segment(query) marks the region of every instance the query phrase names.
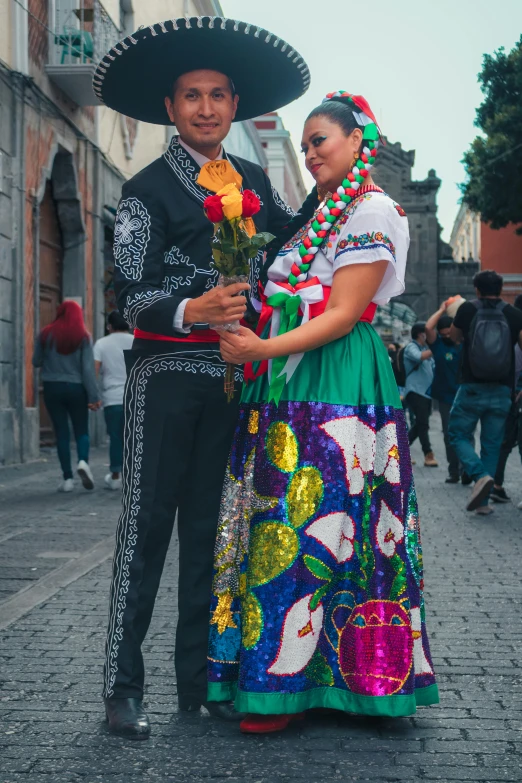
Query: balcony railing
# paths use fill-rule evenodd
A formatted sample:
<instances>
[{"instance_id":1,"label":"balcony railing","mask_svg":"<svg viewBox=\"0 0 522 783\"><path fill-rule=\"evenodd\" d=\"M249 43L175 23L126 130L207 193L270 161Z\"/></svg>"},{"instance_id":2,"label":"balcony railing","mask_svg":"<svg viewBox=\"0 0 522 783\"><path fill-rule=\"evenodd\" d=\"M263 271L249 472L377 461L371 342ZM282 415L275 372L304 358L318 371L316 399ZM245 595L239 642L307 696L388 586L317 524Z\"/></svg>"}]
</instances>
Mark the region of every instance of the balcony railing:
<instances>
[{"instance_id":1,"label":"balcony railing","mask_svg":"<svg viewBox=\"0 0 522 783\"><path fill-rule=\"evenodd\" d=\"M51 79L74 101L79 105L96 105L98 101L93 93L91 84L96 65L113 45L119 41L122 36L120 31L99 0L55 0L54 5L55 12L49 44L49 61L46 67L46 71Z\"/></svg>"}]
</instances>

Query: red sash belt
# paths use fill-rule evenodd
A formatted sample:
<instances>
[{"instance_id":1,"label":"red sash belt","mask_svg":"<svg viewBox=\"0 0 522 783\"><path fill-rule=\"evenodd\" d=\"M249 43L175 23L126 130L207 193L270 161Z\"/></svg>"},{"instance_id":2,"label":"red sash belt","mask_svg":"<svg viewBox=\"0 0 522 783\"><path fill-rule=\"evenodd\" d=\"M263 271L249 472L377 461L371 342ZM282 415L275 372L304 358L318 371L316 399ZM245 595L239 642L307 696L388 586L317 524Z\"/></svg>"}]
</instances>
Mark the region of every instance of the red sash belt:
<instances>
[{"instance_id":1,"label":"red sash belt","mask_svg":"<svg viewBox=\"0 0 522 783\"><path fill-rule=\"evenodd\" d=\"M180 337L168 336L150 332L139 329L134 329L134 337L137 339L152 340L157 341L200 343L215 343L219 342L219 337L218 333L210 329L194 330L185 337ZM331 287L324 286L324 299L320 302L310 305L310 317L313 318L324 313L331 291ZM266 304L266 297L263 296L262 309L259 323L257 333L261 334L272 313L273 308ZM363 322L372 323L378 305L371 302L359 320Z\"/></svg>"},{"instance_id":2,"label":"red sash belt","mask_svg":"<svg viewBox=\"0 0 522 783\"><path fill-rule=\"evenodd\" d=\"M193 331L185 337L180 337L168 336L149 332L138 329L134 329L134 337L138 339L161 341L176 342L187 343L185 342L196 343L219 343L219 336L217 332L209 329L195 330Z\"/></svg>"}]
</instances>

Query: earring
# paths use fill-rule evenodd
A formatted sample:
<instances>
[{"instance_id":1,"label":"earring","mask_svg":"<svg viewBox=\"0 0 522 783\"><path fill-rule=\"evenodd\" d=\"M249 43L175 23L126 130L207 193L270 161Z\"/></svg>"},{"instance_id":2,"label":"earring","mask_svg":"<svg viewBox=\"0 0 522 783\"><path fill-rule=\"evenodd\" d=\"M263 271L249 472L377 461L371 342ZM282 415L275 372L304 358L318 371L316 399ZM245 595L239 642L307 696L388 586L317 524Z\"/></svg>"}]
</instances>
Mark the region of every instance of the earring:
<instances>
[{"instance_id":1,"label":"earring","mask_svg":"<svg viewBox=\"0 0 522 783\"><path fill-rule=\"evenodd\" d=\"M360 153L356 152L354 157L355 157L356 162L359 158L359 154Z\"/></svg>"}]
</instances>

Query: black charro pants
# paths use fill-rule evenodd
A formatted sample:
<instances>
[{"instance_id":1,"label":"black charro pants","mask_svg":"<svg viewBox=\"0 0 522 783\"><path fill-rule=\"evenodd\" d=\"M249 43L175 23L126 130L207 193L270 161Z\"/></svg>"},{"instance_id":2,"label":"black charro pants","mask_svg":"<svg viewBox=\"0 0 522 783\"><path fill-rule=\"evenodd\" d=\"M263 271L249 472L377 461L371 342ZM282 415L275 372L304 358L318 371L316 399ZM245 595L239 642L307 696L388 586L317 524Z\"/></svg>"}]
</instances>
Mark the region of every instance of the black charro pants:
<instances>
[{"instance_id":1,"label":"black charro pants","mask_svg":"<svg viewBox=\"0 0 522 783\"><path fill-rule=\"evenodd\" d=\"M206 701L208 631L214 545L224 476L238 411L239 387L232 403L226 403L220 366L196 356L188 360L185 353L153 353L134 350L126 353L128 375L125 394L125 417L122 512L118 523L111 590L104 682L104 697L142 697L144 684L144 665L141 648L149 627L177 510L179 543L179 616L176 635L175 662L178 693Z\"/></svg>"}]
</instances>

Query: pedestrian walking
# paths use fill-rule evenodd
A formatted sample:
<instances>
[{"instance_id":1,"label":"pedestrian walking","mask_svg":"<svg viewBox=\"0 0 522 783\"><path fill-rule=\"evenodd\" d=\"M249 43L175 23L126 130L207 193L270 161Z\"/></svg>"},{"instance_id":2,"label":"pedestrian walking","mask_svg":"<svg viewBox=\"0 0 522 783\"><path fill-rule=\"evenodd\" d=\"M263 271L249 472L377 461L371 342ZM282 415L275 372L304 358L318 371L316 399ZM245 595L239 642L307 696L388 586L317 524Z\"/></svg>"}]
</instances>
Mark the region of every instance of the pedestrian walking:
<instances>
[{"instance_id":1,"label":"pedestrian walking","mask_svg":"<svg viewBox=\"0 0 522 783\"><path fill-rule=\"evenodd\" d=\"M216 548L209 654L209 698L224 702L235 695L237 708L250 713L240 725L244 733L266 733L285 729L298 714L312 708L328 708L360 715L401 716L439 701L426 630L418 513L403 409L386 349L371 325L377 306L403 293L409 234L406 212L374 184L371 175L379 133L373 113L364 98L343 92L329 95L307 118L301 140L307 167L318 183L318 190L335 194L321 202L305 233L300 231L283 247L268 272L265 307L258 335L247 329L221 335L221 352L228 363L247 362L245 386L225 484ZM296 313L300 303L303 317L290 322L285 313Z\"/></svg>"},{"instance_id":2,"label":"pedestrian walking","mask_svg":"<svg viewBox=\"0 0 522 783\"><path fill-rule=\"evenodd\" d=\"M58 491L69 492L74 488L70 446L69 418L72 424L77 450L77 472L84 487L89 490L94 489L94 480L89 464L89 448L88 409L97 410L101 404L100 397L96 382L91 338L86 328L81 307L76 302L67 300L58 307L55 320L41 331L37 339L33 357L33 365L41 369L41 377L43 384L43 398L53 426L63 478Z\"/></svg>"},{"instance_id":3,"label":"pedestrian walking","mask_svg":"<svg viewBox=\"0 0 522 783\"><path fill-rule=\"evenodd\" d=\"M517 380L513 403L506 421L505 431L494 479L494 485L490 495L491 499L495 502L502 503L510 502L510 498L503 487L505 471L508 458L517 443L522 461L522 349L518 343L515 347L515 376ZM522 312L522 294L515 299L514 306ZM522 502L518 502L518 508L522 510Z\"/></svg>"},{"instance_id":4,"label":"pedestrian walking","mask_svg":"<svg viewBox=\"0 0 522 783\"><path fill-rule=\"evenodd\" d=\"M489 494L493 486L507 419L510 410L515 380L515 356L514 347L517 343L522 347L522 312L500 299L504 279L494 271L486 270L476 274L473 281L478 299L463 303L458 310L450 331L452 339L463 344L460 378L460 385L451 411L449 428L450 440L458 455L463 467L475 483L467 507L469 511L475 510L479 514L489 514L492 510L488 503ZM480 456L476 453L473 443L474 434L479 421L481 425L480 434Z\"/></svg>"},{"instance_id":5,"label":"pedestrian walking","mask_svg":"<svg viewBox=\"0 0 522 783\"><path fill-rule=\"evenodd\" d=\"M219 335L207 326L226 324L244 316L247 306L246 291L257 297L263 252L252 261L250 280L222 288L212 261L213 226L202 207L206 199L233 185L256 191L262 207L255 215L255 229L283 238L294 233L287 228L293 215L258 164L227 154L222 144L234 121L243 121L276 109L304 94L310 81L305 61L289 44L258 27L230 19L205 16L169 20L136 31L116 57L109 53L96 74L94 87L104 104L138 120L177 127L165 153L124 184L115 225L115 288L121 313L135 331L132 351L126 354L128 373L125 393L123 508L118 525L111 591L103 691L110 732L139 739L148 738L151 726L142 704L145 670L141 647L149 626L176 515L178 523L180 573L175 658L178 704L181 712L198 712L203 704L215 718L240 720L230 700L223 704L207 701L207 648L214 545L224 476L238 413L239 393L229 403L223 389L227 368L219 353ZM238 392L243 370L234 370ZM309 201L311 214L318 201L315 193ZM299 215L296 219L300 228L309 217Z\"/></svg>"},{"instance_id":6,"label":"pedestrian walking","mask_svg":"<svg viewBox=\"0 0 522 783\"><path fill-rule=\"evenodd\" d=\"M426 332L427 344L431 350L435 366L431 394L432 399L437 399L441 419L448 466L448 476L445 483L458 483L460 479L460 465L458 456L449 439L449 421L450 413L458 388L458 377L460 356L462 348L451 337L450 331L453 319L446 314L446 302L426 321Z\"/></svg>"},{"instance_id":7,"label":"pedestrian walking","mask_svg":"<svg viewBox=\"0 0 522 783\"><path fill-rule=\"evenodd\" d=\"M429 467L438 467L429 438L429 425L432 408L431 391L434 374L434 366L431 349L427 348L426 335L426 324L418 321L411 329L412 341L404 348L405 388L405 403L412 413L414 422L409 431L408 435L410 446L418 437L424 454L424 466Z\"/></svg>"},{"instance_id":8,"label":"pedestrian walking","mask_svg":"<svg viewBox=\"0 0 522 783\"><path fill-rule=\"evenodd\" d=\"M121 477L123 458L124 409L123 404L126 371L124 351L132 349L133 337L129 331L130 327L117 310L109 314L107 321L109 334L96 342L94 346L94 358L96 375L100 382L103 409L109 441L110 472L105 476L105 486L111 490L119 490L121 486Z\"/></svg>"}]
</instances>

